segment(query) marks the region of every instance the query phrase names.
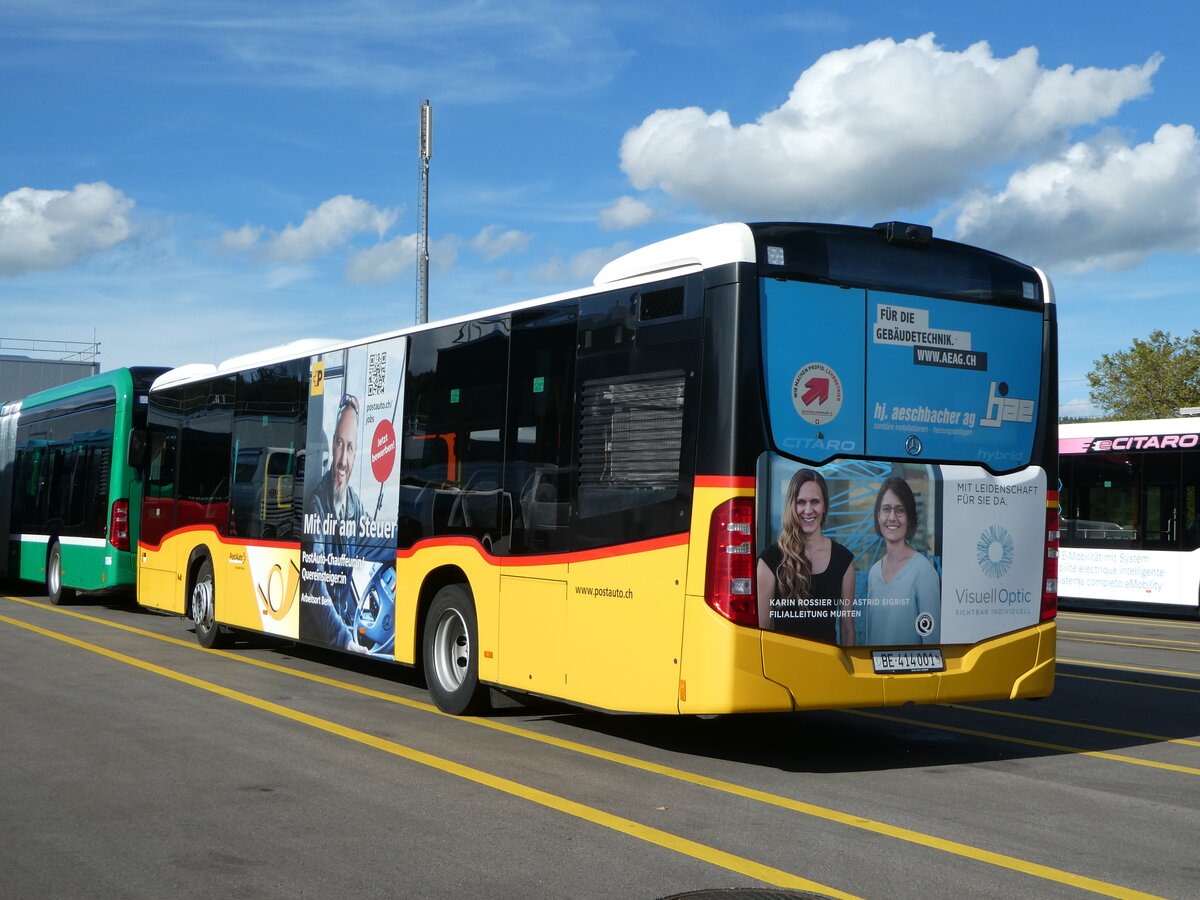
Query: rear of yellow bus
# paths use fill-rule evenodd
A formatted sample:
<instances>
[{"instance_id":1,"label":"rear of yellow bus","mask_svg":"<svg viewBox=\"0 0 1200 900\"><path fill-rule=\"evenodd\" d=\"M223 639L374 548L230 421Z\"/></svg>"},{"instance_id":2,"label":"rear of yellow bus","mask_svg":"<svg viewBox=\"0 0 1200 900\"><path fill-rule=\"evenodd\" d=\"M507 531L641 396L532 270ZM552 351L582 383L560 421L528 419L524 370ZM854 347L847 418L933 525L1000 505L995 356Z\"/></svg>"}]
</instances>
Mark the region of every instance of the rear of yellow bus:
<instances>
[{"instance_id":1,"label":"rear of yellow bus","mask_svg":"<svg viewBox=\"0 0 1200 900\"><path fill-rule=\"evenodd\" d=\"M995 254L932 238L928 228L889 223L871 229L788 225L752 225L755 259L727 268L723 280L708 272L705 407L695 485L678 710L694 714L878 706L1047 696L1053 688L1057 568L1056 333L1052 288L1042 272ZM809 502L819 514L795 512Z\"/></svg>"}]
</instances>

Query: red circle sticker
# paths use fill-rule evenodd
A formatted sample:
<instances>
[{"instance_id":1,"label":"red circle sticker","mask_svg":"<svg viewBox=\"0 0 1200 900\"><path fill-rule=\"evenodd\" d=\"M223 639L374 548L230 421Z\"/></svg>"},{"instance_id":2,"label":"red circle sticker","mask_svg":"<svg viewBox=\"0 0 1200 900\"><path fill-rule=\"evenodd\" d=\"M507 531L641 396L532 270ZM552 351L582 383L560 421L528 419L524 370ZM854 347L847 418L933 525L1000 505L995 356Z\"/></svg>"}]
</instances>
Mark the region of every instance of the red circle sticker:
<instances>
[{"instance_id":1,"label":"red circle sticker","mask_svg":"<svg viewBox=\"0 0 1200 900\"><path fill-rule=\"evenodd\" d=\"M376 427L370 449L370 461L372 472L376 480L381 483L385 482L391 474L395 464L396 456L396 435L391 421L383 418Z\"/></svg>"},{"instance_id":2,"label":"red circle sticker","mask_svg":"<svg viewBox=\"0 0 1200 900\"><path fill-rule=\"evenodd\" d=\"M806 365L797 373L793 381L792 396L794 407L801 418L813 425L824 425L836 417L841 408L843 400L843 391L840 379L834 370L825 364L814 362Z\"/></svg>"}]
</instances>

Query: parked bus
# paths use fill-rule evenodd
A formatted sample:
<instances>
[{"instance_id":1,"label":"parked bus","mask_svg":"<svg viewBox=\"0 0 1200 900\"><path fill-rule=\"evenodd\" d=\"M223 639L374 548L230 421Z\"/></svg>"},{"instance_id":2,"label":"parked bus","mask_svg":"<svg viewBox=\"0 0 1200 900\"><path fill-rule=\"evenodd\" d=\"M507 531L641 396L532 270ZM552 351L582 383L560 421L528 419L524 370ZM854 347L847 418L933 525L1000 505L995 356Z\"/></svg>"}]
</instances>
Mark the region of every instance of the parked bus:
<instances>
[{"instance_id":1,"label":"parked bus","mask_svg":"<svg viewBox=\"0 0 1200 900\"><path fill-rule=\"evenodd\" d=\"M1060 594L1072 604L1102 608L1107 606L1195 614L1200 611L1200 522L1197 518L1200 487L1200 420L1192 418L1064 424L1060 428L1061 525Z\"/></svg>"},{"instance_id":2,"label":"parked bus","mask_svg":"<svg viewBox=\"0 0 1200 900\"><path fill-rule=\"evenodd\" d=\"M199 642L212 647L240 628L422 667L436 705L451 714L480 711L493 687L610 711L707 714L1045 696L1053 683L1057 501L1055 319L1050 283L1040 271L987 251L936 239L927 227L888 222L872 228L808 224L722 224L649 246L605 265L591 288L342 345L305 344L162 375L151 390L147 482L139 556L139 602L193 618ZM260 490L235 491L240 461L287 449L288 516L255 517ZM247 478L273 478L261 464Z\"/></svg>"},{"instance_id":3,"label":"parked bus","mask_svg":"<svg viewBox=\"0 0 1200 900\"><path fill-rule=\"evenodd\" d=\"M153 379L168 370L161 368L141 367L112 370L10 402L0 408L0 531L6 542L0 561L0 575L44 583L52 604L70 600L76 592L135 585L134 566L141 478L129 452L130 434L144 436L148 390Z\"/></svg>"}]
</instances>

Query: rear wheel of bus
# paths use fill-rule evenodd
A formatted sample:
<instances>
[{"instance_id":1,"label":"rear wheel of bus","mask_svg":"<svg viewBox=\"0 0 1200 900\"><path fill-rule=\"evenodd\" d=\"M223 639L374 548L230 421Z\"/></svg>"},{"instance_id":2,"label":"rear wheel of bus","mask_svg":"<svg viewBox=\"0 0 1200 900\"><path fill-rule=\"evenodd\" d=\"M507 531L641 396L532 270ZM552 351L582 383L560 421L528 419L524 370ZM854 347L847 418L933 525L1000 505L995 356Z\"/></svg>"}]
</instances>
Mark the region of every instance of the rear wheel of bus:
<instances>
[{"instance_id":1,"label":"rear wheel of bus","mask_svg":"<svg viewBox=\"0 0 1200 900\"><path fill-rule=\"evenodd\" d=\"M225 645L230 637L215 621L215 591L212 561L205 557L194 574L189 601L189 613L195 625L195 633L199 644L206 649L212 649Z\"/></svg>"},{"instance_id":2,"label":"rear wheel of bus","mask_svg":"<svg viewBox=\"0 0 1200 900\"><path fill-rule=\"evenodd\" d=\"M423 666L430 695L440 710L453 715L470 715L484 711L488 707L489 689L480 683L478 677L478 631L476 613L470 591L465 585L451 584L440 589L434 597L426 617L423 636Z\"/></svg>"},{"instance_id":3,"label":"rear wheel of bus","mask_svg":"<svg viewBox=\"0 0 1200 900\"><path fill-rule=\"evenodd\" d=\"M62 580L62 559L61 546L58 541L54 541L49 550L46 568L46 585L48 600L54 605L58 605L71 602L75 597L75 590L64 586Z\"/></svg>"}]
</instances>

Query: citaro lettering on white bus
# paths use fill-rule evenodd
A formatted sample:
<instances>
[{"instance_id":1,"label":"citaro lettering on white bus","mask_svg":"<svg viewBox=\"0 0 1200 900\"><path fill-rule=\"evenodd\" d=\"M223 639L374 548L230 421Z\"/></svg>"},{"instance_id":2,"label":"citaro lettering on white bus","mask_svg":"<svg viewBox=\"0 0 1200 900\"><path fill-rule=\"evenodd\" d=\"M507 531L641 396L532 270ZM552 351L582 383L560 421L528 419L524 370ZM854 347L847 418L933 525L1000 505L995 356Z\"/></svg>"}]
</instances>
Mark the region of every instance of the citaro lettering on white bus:
<instances>
[{"instance_id":1,"label":"citaro lettering on white bus","mask_svg":"<svg viewBox=\"0 0 1200 900\"><path fill-rule=\"evenodd\" d=\"M1099 452L1160 449L1184 449L1195 448L1200 442L1200 435L1193 433L1184 434L1152 435L1140 435L1126 436L1110 439L1093 440L1087 449L1088 452Z\"/></svg>"}]
</instances>

